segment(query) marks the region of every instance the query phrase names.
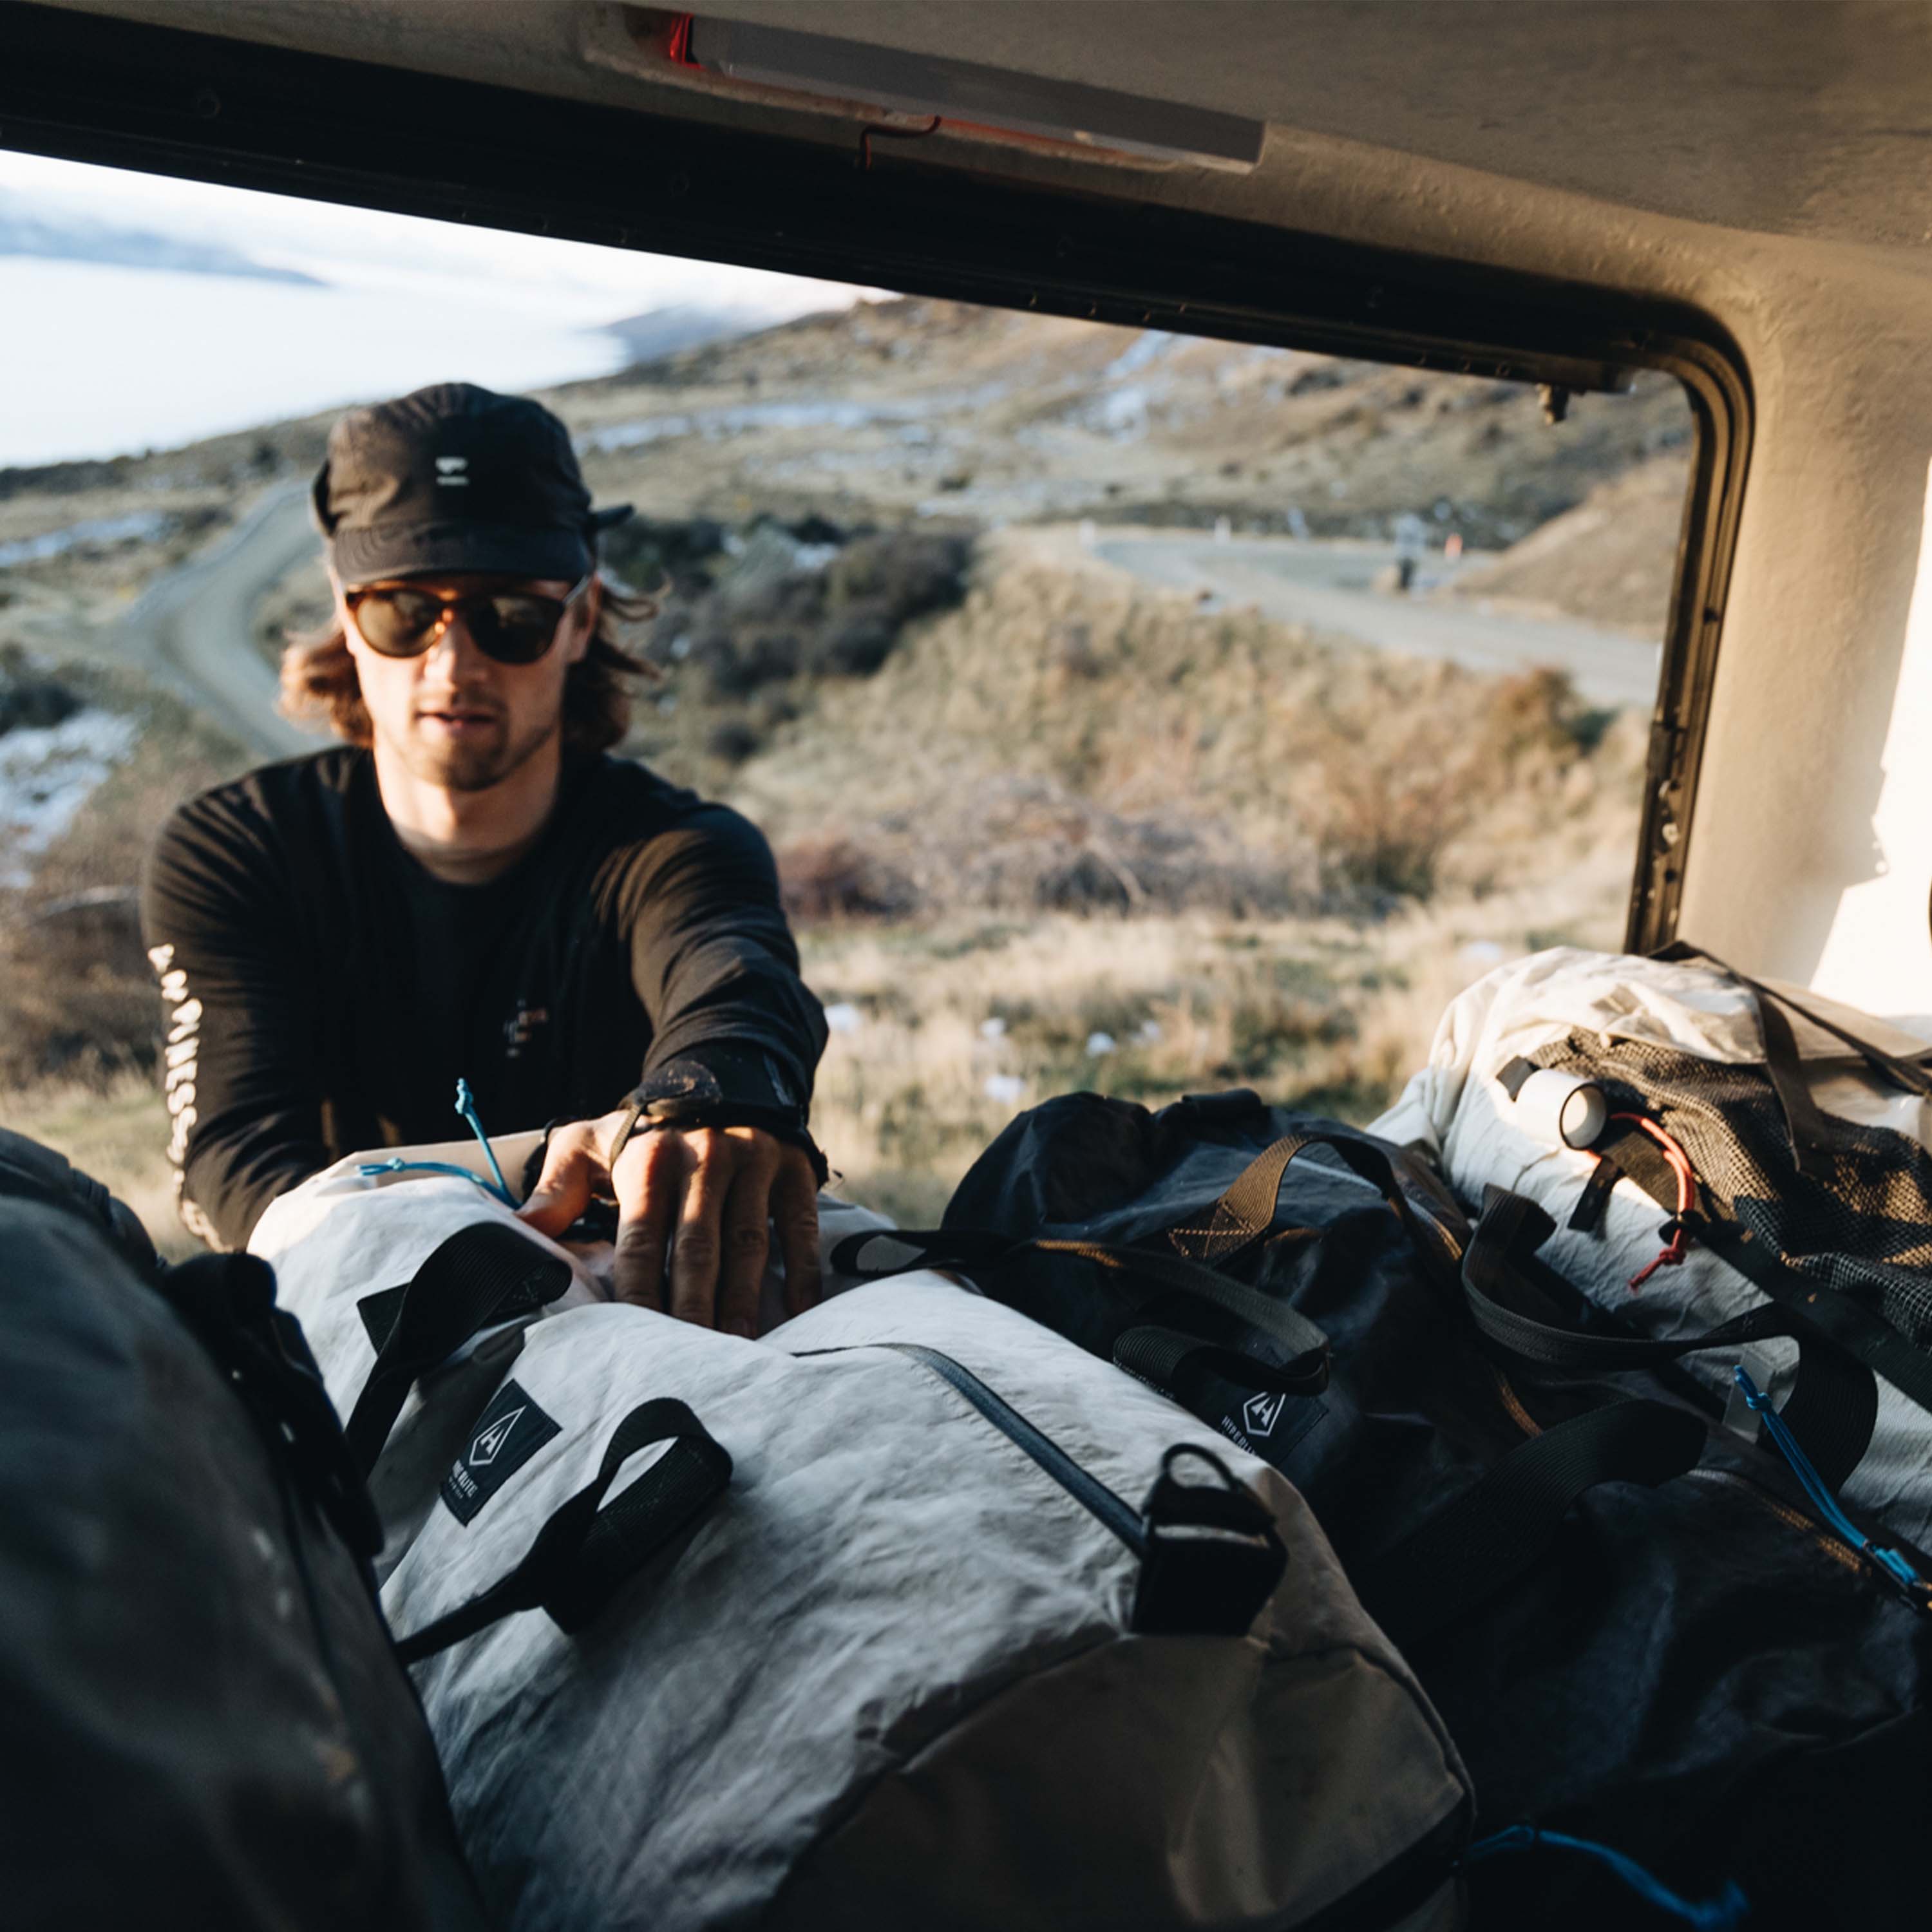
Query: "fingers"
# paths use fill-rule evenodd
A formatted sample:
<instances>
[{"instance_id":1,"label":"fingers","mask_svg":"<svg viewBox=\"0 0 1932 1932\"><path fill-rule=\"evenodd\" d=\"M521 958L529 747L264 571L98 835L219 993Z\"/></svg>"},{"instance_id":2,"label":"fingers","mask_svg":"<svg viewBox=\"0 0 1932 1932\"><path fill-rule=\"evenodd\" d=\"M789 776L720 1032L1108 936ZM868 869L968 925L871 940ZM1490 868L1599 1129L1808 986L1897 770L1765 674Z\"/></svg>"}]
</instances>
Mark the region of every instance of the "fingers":
<instances>
[{"instance_id":1,"label":"fingers","mask_svg":"<svg viewBox=\"0 0 1932 1932\"><path fill-rule=\"evenodd\" d=\"M617 1299L746 1337L754 1336L774 1220L785 1266L787 1310L796 1314L817 1303L820 1294L815 1177L806 1155L757 1129L661 1130L633 1138L622 1151L610 1183L620 1207L614 1273ZM560 1234L581 1212L603 1170L593 1122L558 1130L538 1186L523 1212L532 1225Z\"/></svg>"},{"instance_id":2,"label":"fingers","mask_svg":"<svg viewBox=\"0 0 1932 1932\"><path fill-rule=\"evenodd\" d=\"M603 1164L596 1141L596 1123L581 1120L556 1130L550 1135L538 1183L518 1211L520 1216L543 1234L560 1238L591 1203L594 1184L604 1178Z\"/></svg>"},{"instance_id":3,"label":"fingers","mask_svg":"<svg viewBox=\"0 0 1932 1932\"><path fill-rule=\"evenodd\" d=\"M620 1155L613 1180L619 1206L619 1223L615 1245L614 1281L617 1300L657 1310L664 1308L664 1254L686 1192L691 1153L682 1136L656 1132L633 1141Z\"/></svg>"},{"instance_id":4,"label":"fingers","mask_svg":"<svg viewBox=\"0 0 1932 1932\"><path fill-rule=\"evenodd\" d=\"M721 1262L724 1214L734 1178L732 1160L715 1144L721 1136L706 1130L686 1136L694 1158L685 1187L682 1210L676 1220L675 1244L671 1256L669 1311L674 1317L705 1326L713 1325Z\"/></svg>"},{"instance_id":5,"label":"fingers","mask_svg":"<svg viewBox=\"0 0 1932 1932\"><path fill-rule=\"evenodd\" d=\"M764 1272L770 1248L770 1199L778 1167L776 1145L766 1142L754 1146L741 1162L725 1204L723 1222L723 1244L718 1300L718 1326L726 1331L748 1339L756 1334Z\"/></svg>"},{"instance_id":6,"label":"fingers","mask_svg":"<svg viewBox=\"0 0 1932 1932\"><path fill-rule=\"evenodd\" d=\"M788 1313L796 1316L818 1304L821 1297L817 1179L808 1156L799 1148L783 1148L770 1195L770 1216L776 1225L780 1250L784 1263L786 1306Z\"/></svg>"}]
</instances>

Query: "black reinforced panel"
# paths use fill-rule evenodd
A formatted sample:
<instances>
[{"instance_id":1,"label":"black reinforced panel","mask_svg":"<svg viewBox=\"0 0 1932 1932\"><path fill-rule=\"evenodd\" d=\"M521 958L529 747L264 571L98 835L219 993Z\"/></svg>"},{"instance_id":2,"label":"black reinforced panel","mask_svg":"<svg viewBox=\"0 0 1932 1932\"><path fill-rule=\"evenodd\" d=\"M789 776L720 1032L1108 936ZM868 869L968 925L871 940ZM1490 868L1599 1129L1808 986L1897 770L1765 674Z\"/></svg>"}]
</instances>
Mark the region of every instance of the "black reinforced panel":
<instances>
[{"instance_id":1,"label":"black reinforced panel","mask_svg":"<svg viewBox=\"0 0 1932 1932\"><path fill-rule=\"evenodd\" d=\"M1038 185L922 156L915 145L882 143L866 170L848 148L613 108L28 4L0 4L0 145L58 158L981 303L1586 390L1615 389L1636 366L1668 370L1684 386L1699 430L1652 736L1628 944L1647 951L1672 938L1750 436L1751 403L1742 356L1718 323L1688 306L1162 206L1160 178L1124 175L1100 193Z\"/></svg>"}]
</instances>

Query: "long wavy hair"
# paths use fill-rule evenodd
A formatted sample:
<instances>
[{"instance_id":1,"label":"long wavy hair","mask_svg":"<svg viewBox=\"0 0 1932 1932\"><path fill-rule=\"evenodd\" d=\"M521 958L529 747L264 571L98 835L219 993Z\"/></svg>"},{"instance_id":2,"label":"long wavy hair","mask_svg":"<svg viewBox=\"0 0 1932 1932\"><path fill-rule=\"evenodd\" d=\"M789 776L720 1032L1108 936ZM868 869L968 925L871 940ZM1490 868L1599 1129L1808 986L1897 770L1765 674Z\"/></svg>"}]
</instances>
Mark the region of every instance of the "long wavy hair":
<instances>
[{"instance_id":1,"label":"long wavy hair","mask_svg":"<svg viewBox=\"0 0 1932 1932\"><path fill-rule=\"evenodd\" d=\"M566 673L562 703L562 737L566 749L578 753L601 752L622 742L629 728L633 680L654 680L661 674L655 666L626 648L620 638L623 627L642 623L656 615L657 606L648 596L616 586L608 578L602 580L602 609L586 653ZM350 744L368 747L374 732L342 622L334 617L327 626L311 632L289 633L281 662L279 710L298 722L320 719Z\"/></svg>"}]
</instances>

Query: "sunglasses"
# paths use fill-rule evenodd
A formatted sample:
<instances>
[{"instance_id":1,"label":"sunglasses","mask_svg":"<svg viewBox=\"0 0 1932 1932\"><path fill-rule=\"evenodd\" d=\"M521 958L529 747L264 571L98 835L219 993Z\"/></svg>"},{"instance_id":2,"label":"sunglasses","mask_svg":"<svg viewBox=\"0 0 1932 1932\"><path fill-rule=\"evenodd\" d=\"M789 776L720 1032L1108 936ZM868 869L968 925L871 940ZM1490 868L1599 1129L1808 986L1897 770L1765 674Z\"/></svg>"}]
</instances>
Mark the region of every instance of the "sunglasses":
<instances>
[{"instance_id":1,"label":"sunglasses","mask_svg":"<svg viewBox=\"0 0 1932 1932\"><path fill-rule=\"evenodd\" d=\"M363 641L377 653L398 659L417 656L430 649L453 616L460 616L467 633L484 656L501 663L520 666L536 662L549 650L566 614L594 580L586 575L562 599L513 589L448 596L412 585L379 585L345 591L343 599Z\"/></svg>"}]
</instances>

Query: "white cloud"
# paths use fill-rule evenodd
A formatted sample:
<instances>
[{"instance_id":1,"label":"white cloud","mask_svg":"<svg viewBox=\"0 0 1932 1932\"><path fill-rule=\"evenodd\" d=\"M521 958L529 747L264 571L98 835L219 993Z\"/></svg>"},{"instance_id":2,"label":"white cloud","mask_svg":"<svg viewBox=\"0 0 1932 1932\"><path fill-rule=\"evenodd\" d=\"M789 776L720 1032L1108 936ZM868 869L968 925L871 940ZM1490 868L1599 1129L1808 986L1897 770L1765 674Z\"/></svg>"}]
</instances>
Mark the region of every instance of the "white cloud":
<instances>
[{"instance_id":1,"label":"white cloud","mask_svg":"<svg viewBox=\"0 0 1932 1932\"><path fill-rule=\"evenodd\" d=\"M724 314L748 329L851 302L871 292L763 271L608 248L0 152L0 209L58 227L130 229L228 248L268 266L298 268L328 285L320 288L92 261L0 255L0 312L8 315L9 356L0 360L0 465L157 448L456 377L520 390L601 374L622 359L615 340L592 332L626 316L680 305Z\"/></svg>"}]
</instances>

